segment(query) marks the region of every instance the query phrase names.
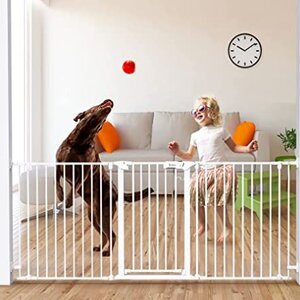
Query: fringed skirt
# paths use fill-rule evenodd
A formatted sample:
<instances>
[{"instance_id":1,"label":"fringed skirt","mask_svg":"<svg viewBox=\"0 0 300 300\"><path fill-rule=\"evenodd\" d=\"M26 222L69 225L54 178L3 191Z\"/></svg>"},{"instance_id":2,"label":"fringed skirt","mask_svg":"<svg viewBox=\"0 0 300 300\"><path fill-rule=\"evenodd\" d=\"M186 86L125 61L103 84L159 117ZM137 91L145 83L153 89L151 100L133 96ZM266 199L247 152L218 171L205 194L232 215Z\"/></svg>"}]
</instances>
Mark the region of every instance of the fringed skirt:
<instances>
[{"instance_id":1,"label":"fringed skirt","mask_svg":"<svg viewBox=\"0 0 300 300\"><path fill-rule=\"evenodd\" d=\"M237 181L237 177L231 165L227 165L223 166L216 167L210 169L206 169L201 168L198 172L198 177L195 171L193 175L192 174L190 189L191 197L191 201L194 207L195 207L197 195L198 192L198 202L200 206L214 206L215 204L218 206L223 206L225 202L226 205L231 203L233 195L236 195ZM198 178L198 189L196 182Z\"/></svg>"}]
</instances>

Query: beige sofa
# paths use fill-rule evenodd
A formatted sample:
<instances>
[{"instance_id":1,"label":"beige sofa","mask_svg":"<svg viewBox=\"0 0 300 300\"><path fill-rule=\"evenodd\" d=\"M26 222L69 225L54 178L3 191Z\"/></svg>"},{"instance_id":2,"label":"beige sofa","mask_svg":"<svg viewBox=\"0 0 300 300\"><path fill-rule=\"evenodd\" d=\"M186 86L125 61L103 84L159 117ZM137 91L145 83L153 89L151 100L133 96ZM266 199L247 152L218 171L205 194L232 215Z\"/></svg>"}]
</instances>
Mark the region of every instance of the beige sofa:
<instances>
[{"instance_id":1,"label":"beige sofa","mask_svg":"<svg viewBox=\"0 0 300 300\"><path fill-rule=\"evenodd\" d=\"M111 113L108 119L117 129L121 138L121 148L111 153L104 152L100 153L101 160L105 162L125 161L142 162L160 162L180 160L169 151L167 146L170 141L175 140L179 143L182 149L187 149L189 145L191 133L200 129L189 112L146 112L142 113ZM150 184L153 188L161 193L172 193L174 189L174 169L169 169L165 170L162 166L158 170L158 179L156 173L156 169L153 165L149 171L147 165L141 169L136 166L134 170L125 171L125 191L137 190ZM255 154L239 153L234 153L228 148L226 155L228 161L237 162L270 161L270 149L268 136L264 131L256 130L255 137L259 145L259 149ZM239 112L237 112L223 114L223 125L232 135L237 125L241 122ZM178 171L177 189L178 193L183 193L183 185L182 174ZM117 179L117 173L115 168L112 175L115 183ZM195 161L199 158L195 155L194 159ZM134 180L134 186L131 184Z\"/></svg>"}]
</instances>

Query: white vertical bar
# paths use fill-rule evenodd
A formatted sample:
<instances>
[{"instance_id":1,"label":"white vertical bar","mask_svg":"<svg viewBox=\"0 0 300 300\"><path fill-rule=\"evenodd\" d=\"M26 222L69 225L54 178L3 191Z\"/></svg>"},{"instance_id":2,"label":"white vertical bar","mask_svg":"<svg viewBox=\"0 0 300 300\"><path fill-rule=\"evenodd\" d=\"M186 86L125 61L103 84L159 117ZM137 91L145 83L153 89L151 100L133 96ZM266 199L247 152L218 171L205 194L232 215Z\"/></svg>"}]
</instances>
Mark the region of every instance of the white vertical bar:
<instances>
[{"instance_id":1,"label":"white vertical bar","mask_svg":"<svg viewBox=\"0 0 300 300\"><path fill-rule=\"evenodd\" d=\"M23 155L24 162L29 161L28 152L28 77L27 73L28 69L27 63L28 65L28 22L27 17L28 19L28 14L27 1L23 1L24 3L24 25L23 23L24 29L23 33L24 35L24 64L23 69L24 73L23 76L24 80L23 84L24 90L23 104L24 112L23 116L24 120L24 129L23 133L24 137L24 145L23 143L24 149L24 157Z\"/></svg>"},{"instance_id":2,"label":"white vertical bar","mask_svg":"<svg viewBox=\"0 0 300 300\"><path fill-rule=\"evenodd\" d=\"M64 236L63 241L63 247L64 270L64 277L66 277L66 166L64 163L63 168L63 190L64 194L63 205L63 232Z\"/></svg>"},{"instance_id":3,"label":"white vertical bar","mask_svg":"<svg viewBox=\"0 0 300 300\"><path fill-rule=\"evenodd\" d=\"M94 218L93 213L94 199L93 189L94 191L93 182L93 164L91 164L90 167L90 171L91 175L90 179L91 189L91 222L90 226L91 242L91 250L90 248L91 254L91 277L94 277L94 264L93 247L94 242L93 235L93 228Z\"/></svg>"},{"instance_id":4,"label":"white vertical bar","mask_svg":"<svg viewBox=\"0 0 300 300\"><path fill-rule=\"evenodd\" d=\"M233 273L232 271L232 276L235 277L235 200L235 196L236 182L235 184L236 178L235 169L235 165L232 165L233 169L233 189L232 194L233 198L232 205L232 229L233 233L232 244L232 267Z\"/></svg>"},{"instance_id":5,"label":"white vertical bar","mask_svg":"<svg viewBox=\"0 0 300 300\"><path fill-rule=\"evenodd\" d=\"M148 248L149 246L148 253L148 261L149 271L151 268L151 199L150 188L151 184L150 175L150 164L148 164L148 199Z\"/></svg>"},{"instance_id":6,"label":"white vertical bar","mask_svg":"<svg viewBox=\"0 0 300 300\"><path fill-rule=\"evenodd\" d=\"M253 277L253 253L254 255L253 247L254 242L253 229L254 229L253 224L253 190L254 186L253 169L253 165L251 165L251 255L250 253L251 259L251 268L250 266L251 272L251 277Z\"/></svg>"},{"instance_id":7,"label":"white vertical bar","mask_svg":"<svg viewBox=\"0 0 300 300\"><path fill-rule=\"evenodd\" d=\"M49 264L48 257L48 167L46 164L45 169L45 228L45 237L46 255L46 277L48 277L48 268Z\"/></svg>"},{"instance_id":8,"label":"white vertical bar","mask_svg":"<svg viewBox=\"0 0 300 300\"><path fill-rule=\"evenodd\" d=\"M167 172L165 168L164 173L164 249L165 267L165 271L167 268Z\"/></svg>"},{"instance_id":9,"label":"white vertical bar","mask_svg":"<svg viewBox=\"0 0 300 300\"><path fill-rule=\"evenodd\" d=\"M110 262L110 276L112 276L113 257L112 248L112 244L113 238L112 234L113 230L112 217L113 219L112 210L112 171L113 165L111 162L109 165L110 183L110 211L109 209L110 215L109 213L110 221L110 241L109 245L110 249L110 254L109 258Z\"/></svg>"},{"instance_id":10,"label":"white vertical bar","mask_svg":"<svg viewBox=\"0 0 300 300\"><path fill-rule=\"evenodd\" d=\"M244 164L242 164L242 277L244 277L244 262L245 258L244 253L244 195L245 191L244 182Z\"/></svg>"},{"instance_id":11,"label":"white vertical bar","mask_svg":"<svg viewBox=\"0 0 300 300\"><path fill-rule=\"evenodd\" d=\"M290 164L288 164L287 169L287 195L288 199L287 200L287 276L290 277L290 272L289 268L290 262Z\"/></svg>"},{"instance_id":12,"label":"white vertical bar","mask_svg":"<svg viewBox=\"0 0 300 300\"><path fill-rule=\"evenodd\" d=\"M19 277L23 276L22 275L22 257L21 253L22 251L21 247L22 243L22 233L21 226L22 228L21 217L21 208L19 208L18 224L19 236L19 244L18 246L19 250L18 256L19 254ZM20 179L21 174L20 165L18 165L18 190L20 194Z\"/></svg>"},{"instance_id":13,"label":"white vertical bar","mask_svg":"<svg viewBox=\"0 0 300 300\"><path fill-rule=\"evenodd\" d=\"M27 276L31 275L30 274L30 218L29 201L29 195L30 197L29 188L29 166L27 165L26 173L27 175ZM31 163L30 166L31 168Z\"/></svg>"},{"instance_id":14,"label":"white vertical bar","mask_svg":"<svg viewBox=\"0 0 300 300\"><path fill-rule=\"evenodd\" d=\"M272 166L270 163L269 170L269 277L272 277Z\"/></svg>"},{"instance_id":15,"label":"white vertical bar","mask_svg":"<svg viewBox=\"0 0 300 300\"><path fill-rule=\"evenodd\" d=\"M226 188L225 173L226 169L224 163L223 168L223 197L224 201L223 210L223 234L224 238L223 243L223 277L227 276L226 275L226 231L225 233L226 227Z\"/></svg>"},{"instance_id":16,"label":"white vertical bar","mask_svg":"<svg viewBox=\"0 0 300 300\"><path fill-rule=\"evenodd\" d=\"M177 269L177 233L177 169L175 169L174 172L174 259L175 261L174 268Z\"/></svg>"},{"instance_id":17,"label":"white vertical bar","mask_svg":"<svg viewBox=\"0 0 300 300\"><path fill-rule=\"evenodd\" d=\"M135 267L135 196L134 192L135 188L135 174L134 163L132 166L132 268L134 271Z\"/></svg>"},{"instance_id":18,"label":"white vertical bar","mask_svg":"<svg viewBox=\"0 0 300 300\"><path fill-rule=\"evenodd\" d=\"M85 209L84 202L84 176L85 178L84 169L84 165L81 165L81 177L82 181L81 188L82 192L81 207L82 212L81 218L82 222L81 223L82 241L82 251L81 255L82 261L82 277L84 277L85 271L85 247L84 242L85 244L84 227L84 207Z\"/></svg>"},{"instance_id":19,"label":"white vertical bar","mask_svg":"<svg viewBox=\"0 0 300 300\"><path fill-rule=\"evenodd\" d=\"M199 165L200 164L196 163L195 168L195 173L196 171L195 178L196 189L195 191L196 195L195 196L195 206L196 214L195 218L196 232L195 238L196 236L196 244L195 242L196 251L195 256L196 256L195 260L196 264L196 275L199 275L199 223L198 225L199 221Z\"/></svg>"},{"instance_id":20,"label":"white vertical bar","mask_svg":"<svg viewBox=\"0 0 300 300\"><path fill-rule=\"evenodd\" d=\"M185 275L188 276L190 275L190 169L186 169L185 171L184 169L184 267Z\"/></svg>"},{"instance_id":21,"label":"white vertical bar","mask_svg":"<svg viewBox=\"0 0 300 300\"><path fill-rule=\"evenodd\" d=\"M296 279L299 286L300 284L300 181L299 183L300 175L299 161L300 153L300 140L298 137L297 139L296 154L297 158L296 181L296 204L297 202L296 209L296 269L297 267L296 274ZM297 76L296 80L297 84L297 134L299 138L300 126L300 84L299 86L300 78L300 58L299 60L300 54L300 1L297 1L297 8L296 6L297 12Z\"/></svg>"},{"instance_id":22,"label":"white vertical bar","mask_svg":"<svg viewBox=\"0 0 300 300\"><path fill-rule=\"evenodd\" d=\"M125 224L124 219L124 171L119 165L118 170L118 275L120 276L124 276L124 246L125 248L124 239L124 228Z\"/></svg>"},{"instance_id":23,"label":"white vertical bar","mask_svg":"<svg viewBox=\"0 0 300 300\"><path fill-rule=\"evenodd\" d=\"M260 277L263 277L263 239L263 167L261 163L260 168Z\"/></svg>"},{"instance_id":24,"label":"white vertical bar","mask_svg":"<svg viewBox=\"0 0 300 300\"><path fill-rule=\"evenodd\" d=\"M11 132L12 134L11 125L11 31L10 27L11 21L10 17L11 17L10 5L11 1L7 0L0 1L0 97L1 101L0 120L0 135L1 137L0 158L1 171L0 176L0 195L3 200L1 204L0 217L1 238L2 246L0 249L0 285L9 285L12 281L12 199L12 191L11 187L12 181L11 159L12 155L11 150Z\"/></svg>"},{"instance_id":25,"label":"white vertical bar","mask_svg":"<svg viewBox=\"0 0 300 300\"><path fill-rule=\"evenodd\" d=\"M207 211L208 201L208 197L207 190L208 186L207 181L207 165L205 165L205 204L204 208L205 216L205 277L207 277L208 273L208 248L207 250L208 246L207 239L208 239L207 234L208 228L207 224L208 220L207 221L208 215Z\"/></svg>"},{"instance_id":26,"label":"white vertical bar","mask_svg":"<svg viewBox=\"0 0 300 300\"><path fill-rule=\"evenodd\" d=\"M57 190L57 181L56 183L57 172L56 167L57 169L57 164L55 164L54 169L54 276L57 277ZM59 181L58 184L60 184Z\"/></svg>"},{"instance_id":27,"label":"white vertical bar","mask_svg":"<svg viewBox=\"0 0 300 300\"><path fill-rule=\"evenodd\" d=\"M217 182L216 175L216 164L214 167L214 277L217 277L217 196L216 185L217 187L216 180Z\"/></svg>"},{"instance_id":28,"label":"white vertical bar","mask_svg":"<svg viewBox=\"0 0 300 300\"><path fill-rule=\"evenodd\" d=\"M103 277L103 232L102 228L103 218L102 203L103 193L103 189L102 183L103 185L102 178L103 175L102 170L102 166L101 164L99 165L100 171L100 214L99 218L100 222L100 265L101 263L100 270L100 277Z\"/></svg>"},{"instance_id":29,"label":"white vertical bar","mask_svg":"<svg viewBox=\"0 0 300 300\"><path fill-rule=\"evenodd\" d=\"M159 165L157 162L156 167L156 243L157 261L157 269L159 269L159 233Z\"/></svg>"},{"instance_id":30,"label":"white vertical bar","mask_svg":"<svg viewBox=\"0 0 300 300\"><path fill-rule=\"evenodd\" d=\"M38 166L36 166L36 172L35 176L36 182L36 270L36 276L39 277L39 200L38 196L39 190L38 180L39 176L38 171Z\"/></svg>"},{"instance_id":31,"label":"white vertical bar","mask_svg":"<svg viewBox=\"0 0 300 300\"><path fill-rule=\"evenodd\" d=\"M72 218L72 228L73 244L72 242L73 250L73 277L75 277L76 273L75 255L76 242L75 239L75 190L76 186L75 185L75 169L74 171L75 167L73 163L72 166L72 198L73 208L72 213L73 211Z\"/></svg>"},{"instance_id":32,"label":"white vertical bar","mask_svg":"<svg viewBox=\"0 0 300 300\"><path fill-rule=\"evenodd\" d=\"M282 165L280 164L278 164L278 203L278 275L281 275L281 171Z\"/></svg>"},{"instance_id":33,"label":"white vertical bar","mask_svg":"<svg viewBox=\"0 0 300 300\"><path fill-rule=\"evenodd\" d=\"M142 271L143 267L143 206L142 189L142 164L140 164L140 268Z\"/></svg>"},{"instance_id":34,"label":"white vertical bar","mask_svg":"<svg viewBox=\"0 0 300 300\"><path fill-rule=\"evenodd\" d=\"M29 97L28 96L29 102L28 104L29 108L28 112L29 122L29 129L28 133L29 137L29 161L32 162L32 128L33 130L32 121L33 117L32 110L33 109L32 102L32 94L33 96L32 89L32 84L33 86L32 77L32 50L33 46L32 39L32 0L25 0L28 1L28 2L29 7L28 12L28 70L27 77L28 75Z\"/></svg>"}]
</instances>

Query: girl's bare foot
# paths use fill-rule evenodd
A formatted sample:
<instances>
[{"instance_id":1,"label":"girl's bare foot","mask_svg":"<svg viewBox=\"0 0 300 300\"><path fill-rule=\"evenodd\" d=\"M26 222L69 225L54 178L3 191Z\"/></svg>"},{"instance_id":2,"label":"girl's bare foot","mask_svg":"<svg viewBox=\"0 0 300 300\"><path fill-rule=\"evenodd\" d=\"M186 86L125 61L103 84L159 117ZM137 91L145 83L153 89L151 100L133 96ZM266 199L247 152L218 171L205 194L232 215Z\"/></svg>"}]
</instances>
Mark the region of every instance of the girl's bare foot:
<instances>
[{"instance_id":1,"label":"girl's bare foot","mask_svg":"<svg viewBox=\"0 0 300 300\"><path fill-rule=\"evenodd\" d=\"M203 224L199 225L198 233L196 232L194 235L195 238L198 234L199 237L205 232L205 226L206 225ZM207 224L207 226L207 231L209 228Z\"/></svg>"},{"instance_id":2,"label":"girl's bare foot","mask_svg":"<svg viewBox=\"0 0 300 300\"><path fill-rule=\"evenodd\" d=\"M228 241L231 236L232 232L232 228L230 228L226 227L225 232L222 230L222 232L217 241L217 243L221 244L222 243L224 242L225 241L223 240Z\"/></svg>"}]
</instances>

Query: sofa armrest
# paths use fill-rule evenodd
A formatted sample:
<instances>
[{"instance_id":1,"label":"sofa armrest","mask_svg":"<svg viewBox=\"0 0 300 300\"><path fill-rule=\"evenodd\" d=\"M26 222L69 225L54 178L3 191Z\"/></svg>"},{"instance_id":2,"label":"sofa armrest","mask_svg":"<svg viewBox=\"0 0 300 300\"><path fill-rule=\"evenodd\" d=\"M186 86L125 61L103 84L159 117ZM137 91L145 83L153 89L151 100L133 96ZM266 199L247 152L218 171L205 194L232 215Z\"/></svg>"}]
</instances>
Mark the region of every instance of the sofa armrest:
<instances>
[{"instance_id":1,"label":"sofa armrest","mask_svg":"<svg viewBox=\"0 0 300 300\"><path fill-rule=\"evenodd\" d=\"M256 158L256 161L259 162L266 162L270 161L270 146L269 137L267 133L263 131L259 130L255 132L254 138L258 143L258 151L257 151L253 153Z\"/></svg>"}]
</instances>

